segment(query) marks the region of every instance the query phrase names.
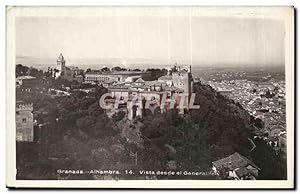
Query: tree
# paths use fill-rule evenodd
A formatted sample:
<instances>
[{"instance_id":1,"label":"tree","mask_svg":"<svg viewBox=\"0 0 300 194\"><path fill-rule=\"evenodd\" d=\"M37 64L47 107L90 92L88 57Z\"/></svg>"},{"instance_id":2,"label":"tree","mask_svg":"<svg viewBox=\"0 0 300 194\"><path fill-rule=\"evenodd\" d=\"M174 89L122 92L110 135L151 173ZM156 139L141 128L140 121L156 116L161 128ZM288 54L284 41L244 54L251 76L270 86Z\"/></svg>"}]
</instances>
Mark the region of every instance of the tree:
<instances>
[{"instance_id":1,"label":"tree","mask_svg":"<svg viewBox=\"0 0 300 194\"><path fill-rule=\"evenodd\" d=\"M100 70L103 72L109 72L110 71L108 67L104 67Z\"/></svg>"},{"instance_id":2,"label":"tree","mask_svg":"<svg viewBox=\"0 0 300 194\"><path fill-rule=\"evenodd\" d=\"M95 94L94 95L97 101L98 103L102 95L108 92L107 88L106 88L102 86L97 86L95 89Z\"/></svg>"},{"instance_id":3,"label":"tree","mask_svg":"<svg viewBox=\"0 0 300 194\"><path fill-rule=\"evenodd\" d=\"M286 164L286 160L282 158L284 157L281 155L276 153L276 152L271 145L270 147L264 140L258 138L254 140L254 142L256 144L256 148L250 153L250 155L254 163L260 168L259 175L258 179L263 180L281 180L286 179L286 171L287 173Z\"/></svg>"},{"instance_id":4,"label":"tree","mask_svg":"<svg viewBox=\"0 0 300 194\"><path fill-rule=\"evenodd\" d=\"M29 68L26 66L21 65L23 64L17 64L16 67L16 77L28 75L29 72Z\"/></svg>"},{"instance_id":5,"label":"tree","mask_svg":"<svg viewBox=\"0 0 300 194\"><path fill-rule=\"evenodd\" d=\"M117 66L118 67L114 67L113 66L112 71L122 71L122 68Z\"/></svg>"},{"instance_id":6,"label":"tree","mask_svg":"<svg viewBox=\"0 0 300 194\"><path fill-rule=\"evenodd\" d=\"M102 114L97 117L93 116L86 116L79 119L76 122L77 127L83 132L87 134L89 136L93 138L101 138L114 135L118 132L113 129L113 124L111 121L106 115L107 114Z\"/></svg>"},{"instance_id":7,"label":"tree","mask_svg":"<svg viewBox=\"0 0 300 194\"><path fill-rule=\"evenodd\" d=\"M94 102L93 104L89 106L88 110L88 114L92 116L97 117L101 115L104 111L103 110L100 106L98 102Z\"/></svg>"},{"instance_id":8,"label":"tree","mask_svg":"<svg viewBox=\"0 0 300 194\"><path fill-rule=\"evenodd\" d=\"M165 69L157 69L151 68L146 70L146 74L143 74L142 77L145 81L150 81L157 80L158 78L167 74L167 70Z\"/></svg>"},{"instance_id":9,"label":"tree","mask_svg":"<svg viewBox=\"0 0 300 194\"><path fill-rule=\"evenodd\" d=\"M121 111L118 112L113 115L113 119L116 123L117 122L121 120L125 117L125 112Z\"/></svg>"},{"instance_id":10,"label":"tree","mask_svg":"<svg viewBox=\"0 0 300 194\"><path fill-rule=\"evenodd\" d=\"M73 83L68 80L62 77L58 77L58 78L54 80L52 84L54 87L54 88L58 89L62 89L64 87L71 87L72 84Z\"/></svg>"},{"instance_id":11,"label":"tree","mask_svg":"<svg viewBox=\"0 0 300 194\"><path fill-rule=\"evenodd\" d=\"M31 76L38 78L42 78L44 75L43 71L41 70L36 69L32 67L30 67L28 71L30 71L27 73Z\"/></svg>"}]
</instances>

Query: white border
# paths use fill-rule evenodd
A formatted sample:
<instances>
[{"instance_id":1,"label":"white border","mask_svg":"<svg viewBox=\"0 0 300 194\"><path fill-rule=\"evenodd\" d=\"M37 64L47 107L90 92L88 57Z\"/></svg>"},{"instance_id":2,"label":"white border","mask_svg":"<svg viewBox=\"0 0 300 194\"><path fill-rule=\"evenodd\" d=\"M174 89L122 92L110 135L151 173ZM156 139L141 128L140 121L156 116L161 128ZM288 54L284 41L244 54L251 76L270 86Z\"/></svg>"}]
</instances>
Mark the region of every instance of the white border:
<instances>
[{"instance_id":1,"label":"white border","mask_svg":"<svg viewBox=\"0 0 300 194\"><path fill-rule=\"evenodd\" d=\"M29 7L9 7L7 14L7 40L6 49L7 53L6 70L6 121L7 125L6 132L6 168L7 172L6 181L7 186L12 187L42 187L83 188L214 188L289 188L293 187L294 179L294 86L294 17L293 8L289 7L201 7L176 7L170 8L166 7L158 8L151 8L147 7L137 8L121 8L81 7L77 7L76 10L67 8L55 7L37 7L33 9ZM183 180L172 180L130 181L126 180L118 181L89 181L85 180L45 181L36 180L32 181L15 180L15 129L15 94L15 44L14 35L15 29L14 20L16 16L57 16L72 15L76 14L76 17L85 16L94 16L94 14L114 15L121 13L116 9L125 9L121 14L136 14L131 9L144 9L139 15L142 13L151 15L155 14L162 15L166 14L170 15L175 14L183 15L191 13L194 15L205 16L220 16L224 17L228 16L243 17L275 17L281 19L285 22L286 38L285 40L286 82L287 126L288 157L288 181L233 181Z\"/></svg>"}]
</instances>

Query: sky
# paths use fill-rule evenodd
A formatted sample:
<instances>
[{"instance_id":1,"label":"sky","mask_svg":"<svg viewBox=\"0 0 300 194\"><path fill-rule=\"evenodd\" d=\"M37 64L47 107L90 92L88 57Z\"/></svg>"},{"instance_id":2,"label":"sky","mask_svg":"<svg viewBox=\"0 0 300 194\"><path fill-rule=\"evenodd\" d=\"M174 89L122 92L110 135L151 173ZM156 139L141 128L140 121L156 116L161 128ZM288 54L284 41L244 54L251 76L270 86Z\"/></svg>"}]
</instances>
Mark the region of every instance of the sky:
<instances>
[{"instance_id":1,"label":"sky","mask_svg":"<svg viewBox=\"0 0 300 194\"><path fill-rule=\"evenodd\" d=\"M16 54L20 63L23 59L34 58L39 63L55 62L59 54L62 52L68 64L79 63L103 63L116 62L128 65L135 63L172 64L176 63L188 64L196 66L240 66L247 65L251 66L284 65L284 24L281 20L256 18L215 17L161 16L106 16L85 18L71 17L17 17L16 22Z\"/></svg>"}]
</instances>

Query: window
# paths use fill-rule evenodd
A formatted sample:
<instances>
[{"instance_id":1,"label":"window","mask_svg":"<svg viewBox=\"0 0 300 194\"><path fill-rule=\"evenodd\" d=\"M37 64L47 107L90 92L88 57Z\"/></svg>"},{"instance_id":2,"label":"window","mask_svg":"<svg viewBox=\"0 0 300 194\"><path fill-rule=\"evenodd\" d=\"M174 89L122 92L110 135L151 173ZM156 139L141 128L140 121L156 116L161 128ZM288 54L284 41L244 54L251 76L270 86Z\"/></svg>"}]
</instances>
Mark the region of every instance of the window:
<instances>
[{"instance_id":1,"label":"window","mask_svg":"<svg viewBox=\"0 0 300 194\"><path fill-rule=\"evenodd\" d=\"M24 123L26 123L26 118L23 118L22 121Z\"/></svg>"}]
</instances>

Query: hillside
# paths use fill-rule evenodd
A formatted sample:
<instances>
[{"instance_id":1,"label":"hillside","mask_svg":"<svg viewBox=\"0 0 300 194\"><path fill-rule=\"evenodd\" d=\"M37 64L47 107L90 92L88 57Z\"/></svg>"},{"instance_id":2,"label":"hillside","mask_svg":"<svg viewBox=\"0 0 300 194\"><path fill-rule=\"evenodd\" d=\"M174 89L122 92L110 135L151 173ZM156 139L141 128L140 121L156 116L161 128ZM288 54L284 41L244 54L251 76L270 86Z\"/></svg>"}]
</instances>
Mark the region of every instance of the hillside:
<instances>
[{"instance_id":1,"label":"hillside","mask_svg":"<svg viewBox=\"0 0 300 194\"><path fill-rule=\"evenodd\" d=\"M142 175L139 171L153 170L174 171L182 170L204 172L211 172L211 162L227 156L235 152L254 159L260 164L275 165L274 153L266 148L256 153L250 153L251 145L248 138L252 138L254 129L250 116L240 105L222 96L209 86L197 83L193 86L196 94L195 103L201 105L199 110L191 110L186 114L182 116L173 110L163 114L158 113L154 114L149 112L142 118L138 118L132 121L127 120L126 115L120 113L109 119L105 113L98 105L98 99L106 92L106 88L96 87L94 93L73 92L71 96L53 98L45 92L37 91L27 92L17 91L17 100L34 103L34 114L39 123L46 123L41 127L35 127L35 132L38 141L34 143L17 143L17 159L18 179L67 179L164 179L165 176ZM135 174L116 174L108 176L87 173L74 175L57 173L59 169L81 169L87 172L93 169L107 169L124 171L129 168ZM177 179L214 179L218 178L209 174L198 176L185 176L167 177ZM265 178L274 178L272 172L266 172ZM267 158L260 159L266 150L270 153ZM270 159L273 158L272 163L267 163Z\"/></svg>"}]
</instances>

